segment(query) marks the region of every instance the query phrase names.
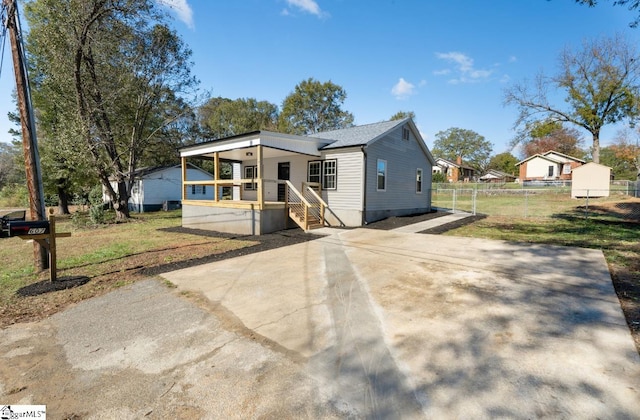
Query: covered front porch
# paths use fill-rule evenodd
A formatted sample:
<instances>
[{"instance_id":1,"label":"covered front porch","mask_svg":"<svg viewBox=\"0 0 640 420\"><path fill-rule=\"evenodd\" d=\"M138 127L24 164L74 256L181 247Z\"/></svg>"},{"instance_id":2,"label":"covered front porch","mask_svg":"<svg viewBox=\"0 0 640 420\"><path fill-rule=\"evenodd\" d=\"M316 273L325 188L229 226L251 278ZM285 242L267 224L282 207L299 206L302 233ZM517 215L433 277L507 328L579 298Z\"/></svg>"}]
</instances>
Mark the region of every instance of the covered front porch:
<instances>
[{"instance_id":1,"label":"covered front porch","mask_svg":"<svg viewBox=\"0 0 640 420\"><path fill-rule=\"evenodd\" d=\"M307 172L308 162L320 159L319 148L326 144L325 140L261 131L186 147L180 150L182 165L182 226L245 235L259 235L294 227L294 223L306 230L325 224L324 214L327 204L322 198L320 183L307 183ZM188 163L196 158L207 163L212 169L213 180L194 180L188 179L186 170Z\"/></svg>"}]
</instances>

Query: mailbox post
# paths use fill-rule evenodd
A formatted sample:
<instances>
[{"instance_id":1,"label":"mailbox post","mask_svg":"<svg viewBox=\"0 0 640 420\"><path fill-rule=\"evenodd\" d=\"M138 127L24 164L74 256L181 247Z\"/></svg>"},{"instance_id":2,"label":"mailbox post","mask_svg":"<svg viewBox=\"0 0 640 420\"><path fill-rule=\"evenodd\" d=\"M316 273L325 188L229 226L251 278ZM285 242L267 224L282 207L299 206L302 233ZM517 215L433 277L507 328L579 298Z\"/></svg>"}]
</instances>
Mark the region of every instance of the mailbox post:
<instances>
[{"instance_id":1,"label":"mailbox post","mask_svg":"<svg viewBox=\"0 0 640 420\"><path fill-rule=\"evenodd\" d=\"M34 240L42 246L48 251L49 257L50 281L57 281L57 261L56 238L67 237L71 236L71 232L65 232L57 233L55 228L56 224L55 217L53 214L53 209L50 209L49 221L10 221L8 224L8 234L11 238L17 236L24 240Z\"/></svg>"}]
</instances>

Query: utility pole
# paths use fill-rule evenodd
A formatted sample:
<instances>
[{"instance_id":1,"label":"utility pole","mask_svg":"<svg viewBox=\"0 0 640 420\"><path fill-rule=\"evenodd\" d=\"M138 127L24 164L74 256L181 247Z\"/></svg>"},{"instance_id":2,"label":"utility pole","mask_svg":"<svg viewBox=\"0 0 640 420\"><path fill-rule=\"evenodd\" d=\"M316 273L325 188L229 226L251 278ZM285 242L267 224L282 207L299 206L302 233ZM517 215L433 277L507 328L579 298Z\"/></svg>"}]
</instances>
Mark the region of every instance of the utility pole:
<instances>
[{"instance_id":1,"label":"utility pole","mask_svg":"<svg viewBox=\"0 0 640 420\"><path fill-rule=\"evenodd\" d=\"M46 220L46 214L43 188L36 134L35 120L32 106L27 68L26 57L24 53L22 34L18 15L17 0L3 0L3 6L6 11L6 26L9 33L16 83L18 104L21 122L26 176L30 205L30 216L32 220ZM34 241L34 261L35 267L38 272L48 268L48 254L45 247Z\"/></svg>"}]
</instances>

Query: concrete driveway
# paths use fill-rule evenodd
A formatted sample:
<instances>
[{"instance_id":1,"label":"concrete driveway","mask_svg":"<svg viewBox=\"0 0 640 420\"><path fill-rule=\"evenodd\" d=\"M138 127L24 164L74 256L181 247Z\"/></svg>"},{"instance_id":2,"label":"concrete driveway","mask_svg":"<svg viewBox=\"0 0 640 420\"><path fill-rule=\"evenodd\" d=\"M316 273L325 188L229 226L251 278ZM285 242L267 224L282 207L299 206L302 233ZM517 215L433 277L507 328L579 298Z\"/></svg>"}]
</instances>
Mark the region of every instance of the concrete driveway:
<instances>
[{"instance_id":1,"label":"concrete driveway","mask_svg":"<svg viewBox=\"0 0 640 420\"><path fill-rule=\"evenodd\" d=\"M518 244L495 241L356 229L298 245L165 274L180 289L200 292L212 303L230 312L245 327L304 362L306 373L335 408L358 417L389 418L493 418L497 417L630 418L640 417L640 361L617 300L603 254L597 250Z\"/></svg>"},{"instance_id":2,"label":"concrete driveway","mask_svg":"<svg viewBox=\"0 0 640 420\"><path fill-rule=\"evenodd\" d=\"M13 326L0 332L0 404L45 404L53 418L242 418L640 418L640 361L626 325L601 251L363 229L356 229L304 243L164 274L177 288L169 288L157 280L142 281L102 297L85 301L41 323Z\"/></svg>"}]
</instances>

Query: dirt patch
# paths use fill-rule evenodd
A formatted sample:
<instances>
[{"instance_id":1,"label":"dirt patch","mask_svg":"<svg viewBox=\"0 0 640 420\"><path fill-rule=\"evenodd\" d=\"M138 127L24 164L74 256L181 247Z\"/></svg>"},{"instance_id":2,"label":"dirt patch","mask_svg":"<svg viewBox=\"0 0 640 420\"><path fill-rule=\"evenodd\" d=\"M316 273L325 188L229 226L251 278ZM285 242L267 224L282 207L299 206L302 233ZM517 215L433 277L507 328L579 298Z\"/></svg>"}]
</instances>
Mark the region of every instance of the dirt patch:
<instances>
[{"instance_id":1,"label":"dirt patch","mask_svg":"<svg viewBox=\"0 0 640 420\"><path fill-rule=\"evenodd\" d=\"M588 209L584 206L579 206L579 209L588 210L589 212L604 216L609 216L622 219L628 221L640 223L640 198L633 198L620 202L615 202L598 204L589 206Z\"/></svg>"}]
</instances>

